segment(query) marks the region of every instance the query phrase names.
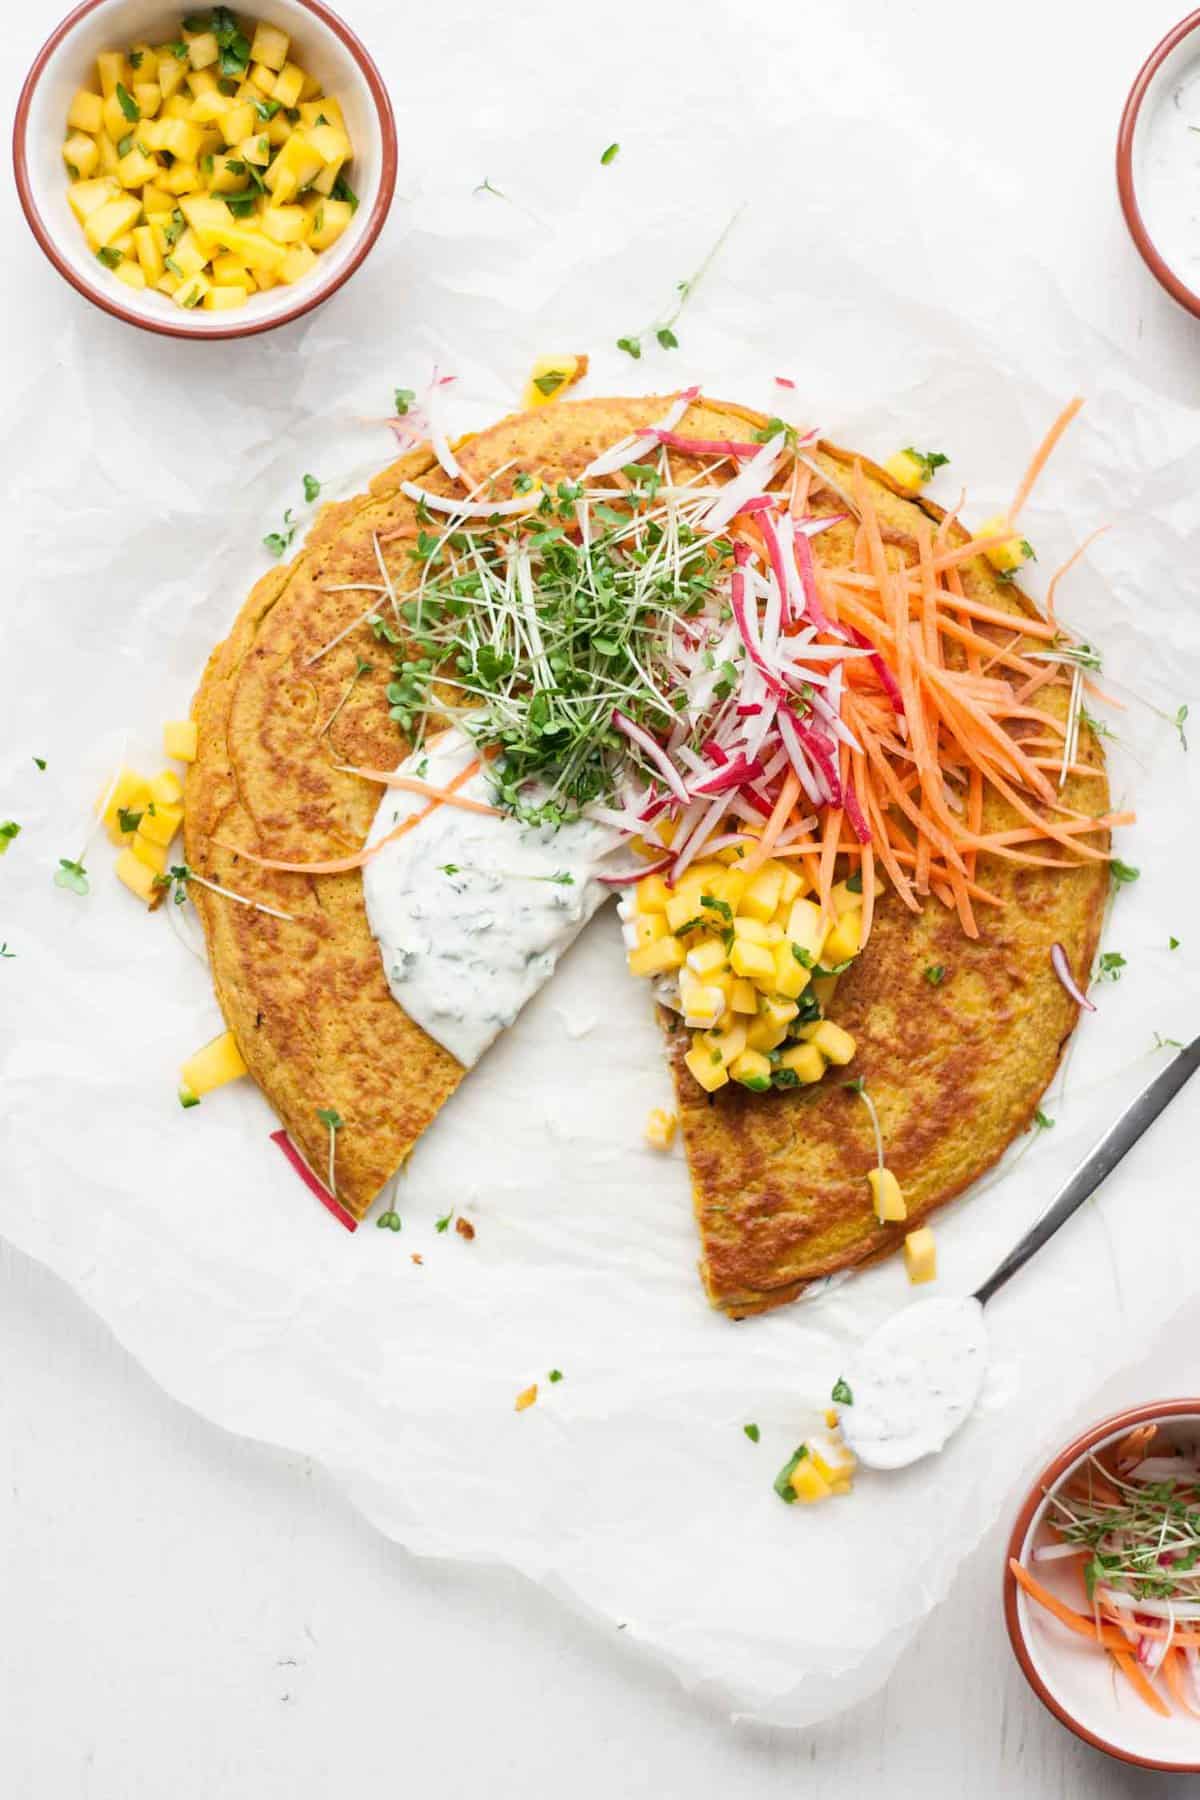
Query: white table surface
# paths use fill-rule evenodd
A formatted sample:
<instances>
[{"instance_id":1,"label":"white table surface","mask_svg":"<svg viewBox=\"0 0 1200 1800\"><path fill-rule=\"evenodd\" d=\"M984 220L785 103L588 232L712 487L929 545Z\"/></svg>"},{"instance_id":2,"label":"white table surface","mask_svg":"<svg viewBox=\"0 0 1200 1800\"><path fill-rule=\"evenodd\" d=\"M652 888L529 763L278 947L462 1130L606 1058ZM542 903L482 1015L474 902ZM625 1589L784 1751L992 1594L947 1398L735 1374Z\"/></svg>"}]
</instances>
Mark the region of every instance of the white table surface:
<instances>
[{"instance_id":1,"label":"white table surface","mask_svg":"<svg viewBox=\"0 0 1200 1800\"><path fill-rule=\"evenodd\" d=\"M62 1284L12 1250L0 1249L0 1788L19 1800L304 1799L377 1785L418 1795L639 1796L719 1792L731 1800L803 1791L813 1800L863 1793L1093 1798L1192 1792L1200 1783L1124 1769L1077 1743L1034 1702L1008 1651L997 1600L1003 1532L996 1532L970 1560L880 1696L804 1735L732 1726L646 1668L616 1632L606 1637L512 1575L418 1562L372 1532L311 1465L228 1437L167 1399ZM928 44L954 36L963 82L928 98L962 135L963 155L1006 156L1012 189L980 194L1013 248L1057 242L1062 289L1112 343L1137 350L1151 383L1174 398L1200 399L1199 330L1152 286L1125 239L1114 199L1110 153L1121 101L1138 62L1174 19L1179 0L1098 9L1088 0L1009 0L1002 11L967 0L951 14L934 0L863 5L864 53L889 61L907 95L922 94ZM5 85L10 94L59 7L41 0L6 21ZM27 318L30 283L49 291L54 278L23 237L5 249L4 310ZM1095 1409L1181 1388L1179 1367L1151 1361L1125 1371ZM465 45L481 0L442 0L437 13L460 15ZM564 59L571 57L574 9L560 7ZM789 0L780 14L803 32L805 8ZM500 94L488 125L495 138L507 103ZM345 4L356 23L379 6Z\"/></svg>"}]
</instances>

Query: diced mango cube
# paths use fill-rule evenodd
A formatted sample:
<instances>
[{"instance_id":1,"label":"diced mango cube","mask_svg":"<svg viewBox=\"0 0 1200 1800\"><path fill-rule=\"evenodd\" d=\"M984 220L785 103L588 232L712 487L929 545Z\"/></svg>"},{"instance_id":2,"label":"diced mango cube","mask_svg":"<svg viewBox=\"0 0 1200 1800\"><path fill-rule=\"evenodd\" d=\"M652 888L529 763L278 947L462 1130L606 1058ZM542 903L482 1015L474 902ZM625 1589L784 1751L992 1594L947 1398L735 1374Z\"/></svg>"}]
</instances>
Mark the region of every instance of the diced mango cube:
<instances>
[{"instance_id":1,"label":"diced mango cube","mask_svg":"<svg viewBox=\"0 0 1200 1800\"><path fill-rule=\"evenodd\" d=\"M303 207L296 205L268 205L263 208L260 218L261 230L274 242L286 245L298 243L307 236L310 225L310 216Z\"/></svg>"},{"instance_id":2,"label":"diced mango cube","mask_svg":"<svg viewBox=\"0 0 1200 1800\"><path fill-rule=\"evenodd\" d=\"M937 1273L936 1245L933 1231L928 1227L922 1227L906 1235L904 1245L905 1265L911 1284L920 1284L935 1281Z\"/></svg>"},{"instance_id":3,"label":"diced mango cube","mask_svg":"<svg viewBox=\"0 0 1200 1800\"><path fill-rule=\"evenodd\" d=\"M701 1088L712 1093L729 1082L729 1074L723 1058L707 1051L697 1043L684 1057L685 1064Z\"/></svg>"},{"instance_id":4,"label":"diced mango cube","mask_svg":"<svg viewBox=\"0 0 1200 1800\"><path fill-rule=\"evenodd\" d=\"M295 130L284 144L266 171L264 182L279 204L287 203L318 174L323 166L321 157L308 143L303 133Z\"/></svg>"},{"instance_id":5,"label":"diced mango cube","mask_svg":"<svg viewBox=\"0 0 1200 1800\"><path fill-rule=\"evenodd\" d=\"M162 99L161 89L157 81L148 81L135 80L132 91L134 99L144 120L152 120L158 112Z\"/></svg>"},{"instance_id":6,"label":"diced mango cube","mask_svg":"<svg viewBox=\"0 0 1200 1800\"><path fill-rule=\"evenodd\" d=\"M671 894L665 906L667 921L673 931L678 931L701 916L700 899L700 884L686 878Z\"/></svg>"},{"instance_id":7,"label":"diced mango cube","mask_svg":"<svg viewBox=\"0 0 1200 1800\"><path fill-rule=\"evenodd\" d=\"M77 220L82 224L97 210L117 194L118 190L113 180L107 177L102 177L92 180L83 180L69 184L67 192L68 202Z\"/></svg>"},{"instance_id":8,"label":"diced mango cube","mask_svg":"<svg viewBox=\"0 0 1200 1800\"><path fill-rule=\"evenodd\" d=\"M771 1085L772 1065L765 1054L747 1048L730 1065L730 1073L733 1079L752 1091L759 1092L768 1090Z\"/></svg>"},{"instance_id":9,"label":"diced mango cube","mask_svg":"<svg viewBox=\"0 0 1200 1800\"><path fill-rule=\"evenodd\" d=\"M123 52L102 52L97 57L97 72L102 94L106 99L114 95L118 82L128 89L132 81L132 70Z\"/></svg>"},{"instance_id":10,"label":"diced mango cube","mask_svg":"<svg viewBox=\"0 0 1200 1800\"><path fill-rule=\"evenodd\" d=\"M775 970L774 992L791 999L797 999L811 981L810 969L795 955L791 941L786 939L774 948Z\"/></svg>"},{"instance_id":11,"label":"diced mango cube","mask_svg":"<svg viewBox=\"0 0 1200 1800\"><path fill-rule=\"evenodd\" d=\"M150 841L164 846L170 844L183 822L183 805L164 805L153 802L153 809L145 812L138 828L139 832Z\"/></svg>"},{"instance_id":12,"label":"diced mango cube","mask_svg":"<svg viewBox=\"0 0 1200 1800\"><path fill-rule=\"evenodd\" d=\"M238 146L245 139L249 138L254 131L256 116L253 106L248 102L231 104L222 115L219 124L225 144L229 149Z\"/></svg>"},{"instance_id":13,"label":"diced mango cube","mask_svg":"<svg viewBox=\"0 0 1200 1800\"><path fill-rule=\"evenodd\" d=\"M139 263L148 282L155 284L164 272L164 263L163 254L152 229L149 225L136 227L133 233L135 248Z\"/></svg>"},{"instance_id":14,"label":"diced mango cube","mask_svg":"<svg viewBox=\"0 0 1200 1800\"><path fill-rule=\"evenodd\" d=\"M1028 541L1015 534L1007 517L1003 515L996 515L985 521L978 529L976 534L979 538L997 536L998 540L984 549L984 556L994 569L1003 574L1012 574L1034 555Z\"/></svg>"},{"instance_id":15,"label":"diced mango cube","mask_svg":"<svg viewBox=\"0 0 1200 1800\"><path fill-rule=\"evenodd\" d=\"M177 806L183 802L183 784L175 770L165 768L149 780L149 799L157 806Z\"/></svg>"},{"instance_id":16,"label":"diced mango cube","mask_svg":"<svg viewBox=\"0 0 1200 1800\"><path fill-rule=\"evenodd\" d=\"M907 1211L901 1188L894 1174L886 1167L878 1167L867 1172L876 1216L881 1223L903 1221L907 1216Z\"/></svg>"},{"instance_id":17,"label":"diced mango cube","mask_svg":"<svg viewBox=\"0 0 1200 1800\"><path fill-rule=\"evenodd\" d=\"M185 1062L180 1071L181 1089L185 1089L198 1098L245 1074L247 1067L232 1032L226 1031L206 1045Z\"/></svg>"},{"instance_id":18,"label":"diced mango cube","mask_svg":"<svg viewBox=\"0 0 1200 1800\"><path fill-rule=\"evenodd\" d=\"M201 152L202 133L194 123L187 119L170 118L163 121L159 132L160 148L168 152L179 161L194 163Z\"/></svg>"},{"instance_id":19,"label":"diced mango cube","mask_svg":"<svg viewBox=\"0 0 1200 1800\"><path fill-rule=\"evenodd\" d=\"M308 128L305 134L307 141L321 158L323 164L342 163L350 156L350 143L345 133L328 122Z\"/></svg>"},{"instance_id":20,"label":"diced mango cube","mask_svg":"<svg viewBox=\"0 0 1200 1800\"><path fill-rule=\"evenodd\" d=\"M276 76L272 89L272 96L285 108L294 108L300 99L306 75L301 67L286 61Z\"/></svg>"},{"instance_id":21,"label":"diced mango cube","mask_svg":"<svg viewBox=\"0 0 1200 1800\"><path fill-rule=\"evenodd\" d=\"M780 888L779 903L781 908L788 906L795 898L804 894L807 890L807 882L802 872L790 863L784 867Z\"/></svg>"},{"instance_id":22,"label":"diced mango cube","mask_svg":"<svg viewBox=\"0 0 1200 1800\"><path fill-rule=\"evenodd\" d=\"M820 907L813 901L801 898L792 902L787 925L787 936L810 955L815 963L820 959L825 936L826 926Z\"/></svg>"},{"instance_id":23,"label":"diced mango cube","mask_svg":"<svg viewBox=\"0 0 1200 1800\"><path fill-rule=\"evenodd\" d=\"M186 277L172 297L175 304L185 310L192 310L201 305L211 290L211 284L203 274L194 274Z\"/></svg>"},{"instance_id":24,"label":"diced mango cube","mask_svg":"<svg viewBox=\"0 0 1200 1800\"><path fill-rule=\"evenodd\" d=\"M664 913L667 905L672 896L672 889L668 887L661 875L656 874L642 877L637 883L635 889L635 898L637 909L640 913Z\"/></svg>"},{"instance_id":25,"label":"diced mango cube","mask_svg":"<svg viewBox=\"0 0 1200 1800\"><path fill-rule=\"evenodd\" d=\"M353 215L353 209L349 202L332 199L322 199L313 209L311 215L312 224L308 241L313 250L322 251L329 248L342 234L348 226Z\"/></svg>"},{"instance_id":26,"label":"diced mango cube","mask_svg":"<svg viewBox=\"0 0 1200 1800\"><path fill-rule=\"evenodd\" d=\"M175 198L196 193L203 188L203 179L195 162L180 160L157 178L156 184L164 188Z\"/></svg>"},{"instance_id":27,"label":"diced mango cube","mask_svg":"<svg viewBox=\"0 0 1200 1800\"><path fill-rule=\"evenodd\" d=\"M129 195L122 195L105 202L90 213L84 224L85 237L93 249L98 250L109 246L135 224L141 213L140 201Z\"/></svg>"},{"instance_id":28,"label":"diced mango cube","mask_svg":"<svg viewBox=\"0 0 1200 1800\"><path fill-rule=\"evenodd\" d=\"M820 1471L811 1455L806 1455L796 1463L789 1477L789 1482L797 1500L808 1505L831 1497L833 1491L830 1484Z\"/></svg>"},{"instance_id":29,"label":"diced mango cube","mask_svg":"<svg viewBox=\"0 0 1200 1800\"><path fill-rule=\"evenodd\" d=\"M218 61L220 53L219 43L214 33L209 31L190 36L185 32L185 39L188 43L188 60L192 71L201 71L209 68Z\"/></svg>"},{"instance_id":30,"label":"diced mango cube","mask_svg":"<svg viewBox=\"0 0 1200 1800\"><path fill-rule=\"evenodd\" d=\"M825 1071L825 1061L817 1047L812 1042L791 1045L781 1056L780 1065L793 1073L802 1085L813 1084L821 1079Z\"/></svg>"},{"instance_id":31,"label":"diced mango cube","mask_svg":"<svg viewBox=\"0 0 1200 1800\"><path fill-rule=\"evenodd\" d=\"M668 936L632 952L627 960L630 971L637 976L649 976L680 968L684 961L684 949L679 940L673 936Z\"/></svg>"},{"instance_id":32,"label":"diced mango cube","mask_svg":"<svg viewBox=\"0 0 1200 1800\"><path fill-rule=\"evenodd\" d=\"M251 291L249 274L243 284L214 284L205 292L202 303L206 311L237 310L246 304Z\"/></svg>"},{"instance_id":33,"label":"diced mango cube","mask_svg":"<svg viewBox=\"0 0 1200 1800\"><path fill-rule=\"evenodd\" d=\"M766 1053L777 1049L787 1037L787 1023L779 1023L760 1015L753 1020L747 1030L747 1048Z\"/></svg>"},{"instance_id":34,"label":"diced mango cube","mask_svg":"<svg viewBox=\"0 0 1200 1800\"><path fill-rule=\"evenodd\" d=\"M697 975L703 977L724 969L726 962L726 953L723 943L718 939L709 937L695 944L688 950L686 959L688 968Z\"/></svg>"},{"instance_id":35,"label":"diced mango cube","mask_svg":"<svg viewBox=\"0 0 1200 1800\"><path fill-rule=\"evenodd\" d=\"M143 187L148 181L152 181L159 174L159 165L154 158L144 154L136 145L118 160L117 178L123 188L131 189Z\"/></svg>"},{"instance_id":36,"label":"diced mango cube","mask_svg":"<svg viewBox=\"0 0 1200 1800\"><path fill-rule=\"evenodd\" d=\"M885 462L884 469L896 485L908 494L916 494L923 488L928 478L927 464L913 451L906 449L896 453Z\"/></svg>"},{"instance_id":37,"label":"diced mango cube","mask_svg":"<svg viewBox=\"0 0 1200 1800\"><path fill-rule=\"evenodd\" d=\"M112 271L116 279L133 290L140 290L146 287L146 276L140 265L126 256Z\"/></svg>"},{"instance_id":38,"label":"diced mango cube","mask_svg":"<svg viewBox=\"0 0 1200 1800\"><path fill-rule=\"evenodd\" d=\"M151 797L149 785L144 777L134 770L122 768L117 773L109 789L100 795L97 804L97 812L112 843L119 845L128 843L128 837L122 830L119 817L121 811L130 814L143 812Z\"/></svg>"},{"instance_id":39,"label":"diced mango cube","mask_svg":"<svg viewBox=\"0 0 1200 1800\"><path fill-rule=\"evenodd\" d=\"M151 839L145 837L139 830L134 836L129 846L134 856L154 873L161 874L166 872L168 861L168 847L154 843Z\"/></svg>"},{"instance_id":40,"label":"diced mango cube","mask_svg":"<svg viewBox=\"0 0 1200 1800\"><path fill-rule=\"evenodd\" d=\"M287 34L278 28L265 22L261 22L256 25L250 49L251 62L264 64L269 70L280 71L285 67L290 40Z\"/></svg>"},{"instance_id":41,"label":"diced mango cube","mask_svg":"<svg viewBox=\"0 0 1200 1800\"><path fill-rule=\"evenodd\" d=\"M100 95L82 88L75 95L67 112L67 124L70 129L94 136L99 133L103 125L102 99Z\"/></svg>"},{"instance_id":42,"label":"diced mango cube","mask_svg":"<svg viewBox=\"0 0 1200 1800\"><path fill-rule=\"evenodd\" d=\"M758 1012L758 993L752 981L741 976L733 980L730 998L730 1008L736 1013L753 1016Z\"/></svg>"},{"instance_id":43,"label":"diced mango cube","mask_svg":"<svg viewBox=\"0 0 1200 1800\"><path fill-rule=\"evenodd\" d=\"M198 741L198 727L194 720L170 721L163 726L163 748L165 754L178 760L190 763L196 760Z\"/></svg>"},{"instance_id":44,"label":"diced mango cube","mask_svg":"<svg viewBox=\"0 0 1200 1800\"><path fill-rule=\"evenodd\" d=\"M134 107L135 118L128 117L118 95L115 93L105 99L102 105L104 132L112 141L114 145L120 143L131 131L136 122L136 107Z\"/></svg>"},{"instance_id":45,"label":"diced mango cube","mask_svg":"<svg viewBox=\"0 0 1200 1800\"><path fill-rule=\"evenodd\" d=\"M245 137L237 147L237 153L242 159L258 168L266 167L271 158L271 145L266 132L257 132Z\"/></svg>"},{"instance_id":46,"label":"diced mango cube","mask_svg":"<svg viewBox=\"0 0 1200 1800\"><path fill-rule=\"evenodd\" d=\"M804 1038L818 1048L827 1061L839 1066L845 1066L852 1060L855 1053L855 1041L851 1034L831 1020L824 1019L804 1029Z\"/></svg>"},{"instance_id":47,"label":"diced mango cube","mask_svg":"<svg viewBox=\"0 0 1200 1800\"><path fill-rule=\"evenodd\" d=\"M121 851L114 864L114 871L120 881L148 906L155 906L165 890L155 885L155 872L142 861L130 847Z\"/></svg>"},{"instance_id":48,"label":"diced mango cube","mask_svg":"<svg viewBox=\"0 0 1200 1800\"><path fill-rule=\"evenodd\" d=\"M856 908L842 914L825 938L822 953L823 964L832 967L850 960L858 953L861 943L862 911Z\"/></svg>"},{"instance_id":49,"label":"diced mango cube","mask_svg":"<svg viewBox=\"0 0 1200 1800\"><path fill-rule=\"evenodd\" d=\"M160 56L156 73L164 106L176 94L184 80L186 72L185 64L171 53Z\"/></svg>"},{"instance_id":50,"label":"diced mango cube","mask_svg":"<svg viewBox=\"0 0 1200 1800\"><path fill-rule=\"evenodd\" d=\"M266 64L259 62L253 62L250 71L249 79L250 85L267 98L272 95L278 72Z\"/></svg>"},{"instance_id":51,"label":"diced mango cube","mask_svg":"<svg viewBox=\"0 0 1200 1800\"><path fill-rule=\"evenodd\" d=\"M63 146L63 157L75 179L81 180L93 176L99 165L99 148L93 137L77 132L68 137Z\"/></svg>"},{"instance_id":52,"label":"diced mango cube","mask_svg":"<svg viewBox=\"0 0 1200 1800\"><path fill-rule=\"evenodd\" d=\"M735 939L730 956L730 964L735 974L754 980L773 980L775 973L775 960L768 946L755 944L740 936Z\"/></svg>"},{"instance_id":53,"label":"diced mango cube","mask_svg":"<svg viewBox=\"0 0 1200 1800\"><path fill-rule=\"evenodd\" d=\"M330 95L323 95L318 99L304 100L298 108L301 122L306 130L323 122L345 132L345 122L340 104L336 98Z\"/></svg>"},{"instance_id":54,"label":"diced mango cube","mask_svg":"<svg viewBox=\"0 0 1200 1800\"><path fill-rule=\"evenodd\" d=\"M317 259L311 248L305 243L299 243L290 247L278 267L278 274L281 281L290 284L301 280L315 267Z\"/></svg>"},{"instance_id":55,"label":"diced mango cube","mask_svg":"<svg viewBox=\"0 0 1200 1800\"><path fill-rule=\"evenodd\" d=\"M196 231L190 228L182 234L172 249L170 256L173 271L186 279L198 274L206 267L208 260L208 249ZM192 204L191 196L184 199L185 208ZM215 205L220 203L210 202Z\"/></svg>"},{"instance_id":56,"label":"diced mango cube","mask_svg":"<svg viewBox=\"0 0 1200 1800\"><path fill-rule=\"evenodd\" d=\"M784 871L778 863L769 862L765 864L753 875L743 894L739 908L739 914L765 922L771 920L778 906L781 883Z\"/></svg>"},{"instance_id":57,"label":"diced mango cube","mask_svg":"<svg viewBox=\"0 0 1200 1800\"><path fill-rule=\"evenodd\" d=\"M771 941L768 923L739 914L733 921L734 938L758 945L767 945Z\"/></svg>"},{"instance_id":58,"label":"diced mango cube","mask_svg":"<svg viewBox=\"0 0 1200 1800\"><path fill-rule=\"evenodd\" d=\"M708 1029L718 1024L726 1009L726 998L722 989L715 984L691 983L681 989L681 999L684 1006L685 1024L691 1028Z\"/></svg>"},{"instance_id":59,"label":"diced mango cube","mask_svg":"<svg viewBox=\"0 0 1200 1800\"><path fill-rule=\"evenodd\" d=\"M664 1151L671 1148L674 1141L678 1125L678 1118L676 1114L660 1108L651 1109L646 1122L645 1131L646 1142L652 1147Z\"/></svg>"}]
</instances>

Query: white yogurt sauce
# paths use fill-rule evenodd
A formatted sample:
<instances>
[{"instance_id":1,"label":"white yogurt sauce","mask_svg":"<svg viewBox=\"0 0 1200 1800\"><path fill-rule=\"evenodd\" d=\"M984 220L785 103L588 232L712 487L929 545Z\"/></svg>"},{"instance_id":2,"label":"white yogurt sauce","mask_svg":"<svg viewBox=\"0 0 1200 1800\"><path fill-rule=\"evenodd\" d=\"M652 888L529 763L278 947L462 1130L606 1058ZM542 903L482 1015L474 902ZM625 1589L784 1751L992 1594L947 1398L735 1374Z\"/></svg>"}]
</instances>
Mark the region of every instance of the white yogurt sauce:
<instances>
[{"instance_id":1,"label":"white yogurt sauce","mask_svg":"<svg viewBox=\"0 0 1200 1800\"><path fill-rule=\"evenodd\" d=\"M978 1396L987 1365L987 1343L982 1307L974 1297L929 1299L909 1306L885 1321L860 1348L844 1374L854 1401L838 1407L844 1437L861 1461L876 1468L900 1468L939 1450L970 1414Z\"/></svg>"},{"instance_id":2,"label":"white yogurt sauce","mask_svg":"<svg viewBox=\"0 0 1200 1800\"><path fill-rule=\"evenodd\" d=\"M1134 166L1138 200L1150 237L1164 260L1193 288L1200 287L1200 60L1191 60L1167 81L1145 129L1144 147Z\"/></svg>"},{"instance_id":3,"label":"white yogurt sauce","mask_svg":"<svg viewBox=\"0 0 1200 1800\"><path fill-rule=\"evenodd\" d=\"M393 996L414 1021L469 1068L552 974L561 955L611 892L594 877L619 840L614 830L585 820L554 827L523 825L510 815L486 816L445 804L382 851L363 871L365 905ZM399 771L444 787L476 754L462 733L452 732L400 765ZM428 803L423 796L389 789L384 795L367 841L373 845ZM487 775L481 770L459 790L464 797L489 803L492 797Z\"/></svg>"}]
</instances>

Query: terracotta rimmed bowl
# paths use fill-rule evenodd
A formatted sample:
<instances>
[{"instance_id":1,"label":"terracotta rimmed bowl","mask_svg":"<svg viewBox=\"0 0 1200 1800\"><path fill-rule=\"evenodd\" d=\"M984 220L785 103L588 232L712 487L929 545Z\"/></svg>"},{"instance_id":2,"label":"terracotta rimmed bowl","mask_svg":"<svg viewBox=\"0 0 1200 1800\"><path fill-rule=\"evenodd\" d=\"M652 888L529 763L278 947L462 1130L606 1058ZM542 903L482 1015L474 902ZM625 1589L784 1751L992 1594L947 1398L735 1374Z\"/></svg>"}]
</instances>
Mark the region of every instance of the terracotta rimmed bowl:
<instances>
[{"instance_id":1,"label":"terracotta rimmed bowl","mask_svg":"<svg viewBox=\"0 0 1200 1800\"><path fill-rule=\"evenodd\" d=\"M347 172L360 204L342 238L320 255L316 268L300 282L253 295L238 313L183 312L162 294L125 288L95 257L67 203L68 175L62 157L66 112L77 88L93 84L97 53L145 39L158 43L172 38L188 5L157 0L84 0L51 34L33 63L18 100L13 135L14 172L22 207L36 240L60 274L88 300L125 322L168 336L193 339L220 339L253 335L290 322L327 300L361 265L379 236L393 198L397 161L395 123L388 95L376 66L353 32L318 0L267 0L238 9L247 17L263 17L290 33L298 59L341 104L355 153Z\"/></svg>"},{"instance_id":2,"label":"terracotta rimmed bowl","mask_svg":"<svg viewBox=\"0 0 1200 1800\"><path fill-rule=\"evenodd\" d=\"M1186 258L1169 228L1162 208L1154 203L1151 186L1161 157L1177 158L1181 181L1188 178L1189 164L1194 165L1196 209L1200 213L1200 135L1187 136L1187 121L1163 115L1190 72L1196 76L1194 123L1200 127L1200 9L1177 24L1152 51L1136 77L1123 110L1117 141L1116 164L1118 192L1124 217L1139 252L1160 285L1191 313L1200 318L1200 228L1196 229L1194 256Z\"/></svg>"},{"instance_id":3,"label":"terracotta rimmed bowl","mask_svg":"<svg viewBox=\"0 0 1200 1800\"><path fill-rule=\"evenodd\" d=\"M1041 1544L1059 1541L1046 1522L1047 1497L1087 1455L1120 1440L1135 1426L1155 1422L1176 1442L1200 1445L1200 1397L1156 1402L1107 1417L1065 1447L1038 1476L1014 1524L1005 1559L1003 1594L1006 1624L1015 1655L1034 1693L1057 1719L1081 1739L1113 1757L1146 1768L1176 1772L1200 1773L1200 1719L1174 1710L1168 1719L1155 1714L1116 1671L1102 1652L1053 1618L1018 1586L1008 1566L1011 1557L1034 1569L1039 1580L1078 1611L1078 1583L1071 1585L1062 1562L1032 1563L1032 1551Z\"/></svg>"}]
</instances>

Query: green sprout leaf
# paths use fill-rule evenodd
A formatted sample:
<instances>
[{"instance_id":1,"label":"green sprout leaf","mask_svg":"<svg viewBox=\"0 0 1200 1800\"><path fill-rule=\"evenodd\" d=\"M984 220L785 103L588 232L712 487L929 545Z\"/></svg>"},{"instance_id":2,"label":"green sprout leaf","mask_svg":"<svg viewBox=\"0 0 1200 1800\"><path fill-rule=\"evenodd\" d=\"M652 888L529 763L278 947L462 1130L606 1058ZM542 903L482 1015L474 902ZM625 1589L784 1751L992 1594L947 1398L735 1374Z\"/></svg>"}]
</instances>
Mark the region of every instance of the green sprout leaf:
<instances>
[{"instance_id":1,"label":"green sprout leaf","mask_svg":"<svg viewBox=\"0 0 1200 1800\"><path fill-rule=\"evenodd\" d=\"M743 1431L745 1435L751 1442L756 1443L760 1442L760 1430L758 1425L752 1422L743 1425Z\"/></svg>"},{"instance_id":2,"label":"green sprout leaf","mask_svg":"<svg viewBox=\"0 0 1200 1800\"><path fill-rule=\"evenodd\" d=\"M82 860L59 859L59 866L54 875L54 884L59 887L85 897L90 890L87 874Z\"/></svg>"},{"instance_id":3,"label":"green sprout leaf","mask_svg":"<svg viewBox=\"0 0 1200 1800\"><path fill-rule=\"evenodd\" d=\"M601 155L600 160L601 165L608 166L615 160L620 150L620 146L618 142L613 142L607 146Z\"/></svg>"},{"instance_id":4,"label":"green sprout leaf","mask_svg":"<svg viewBox=\"0 0 1200 1800\"><path fill-rule=\"evenodd\" d=\"M834 1386L831 1393L831 1399L835 1404L853 1405L853 1393L843 1377L839 1377Z\"/></svg>"},{"instance_id":5,"label":"green sprout leaf","mask_svg":"<svg viewBox=\"0 0 1200 1800\"><path fill-rule=\"evenodd\" d=\"M794 1504L796 1497L795 1492L791 1485L791 1476L796 1468L808 1455L808 1446L802 1443L787 1461L775 1477L773 1484L774 1491L785 1503Z\"/></svg>"}]
</instances>

